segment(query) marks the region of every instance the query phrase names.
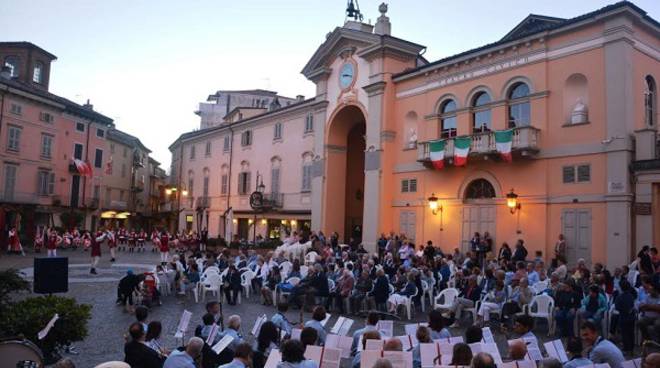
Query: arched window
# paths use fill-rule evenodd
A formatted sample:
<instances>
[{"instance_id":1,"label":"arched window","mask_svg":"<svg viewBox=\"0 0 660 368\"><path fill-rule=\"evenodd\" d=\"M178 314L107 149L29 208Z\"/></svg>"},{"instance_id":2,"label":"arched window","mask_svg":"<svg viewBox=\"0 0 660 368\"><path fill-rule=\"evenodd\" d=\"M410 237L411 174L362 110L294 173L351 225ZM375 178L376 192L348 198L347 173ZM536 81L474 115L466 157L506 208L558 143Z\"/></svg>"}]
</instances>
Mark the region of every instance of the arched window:
<instances>
[{"instance_id":1,"label":"arched window","mask_svg":"<svg viewBox=\"0 0 660 368\"><path fill-rule=\"evenodd\" d=\"M40 62L36 62L33 69L33 82L41 84L42 83L43 75L43 64Z\"/></svg>"},{"instance_id":2,"label":"arched window","mask_svg":"<svg viewBox=\"0 0 660 368\"><path fill-rule=\"evenodd\" d=\"M228 165L226 164L221 165L220 191L222 195L227 195L228 193L229 178L228 175Z\"/></svg>"},{"instance_id":3,"label":"arched window","mask_svg":"<svg viewBox=\"0 0 660 368\"><path fill-rule=\"evenodd\" d=\"M4 62L4 66L8 67L10 72L10 76L14 78L19 76L19 61L18 57L14 56L7 56Z\"/></svg>"},{"instance_id":4,"label":"arched window","mask_svg":"<svg viewBox=\"0 0 660 368\"><path fill-rule=\"evenodd\" d=\"M302 172L302 181L301 192L307 192L311 191L312 171L313 164L312 162L313 154L310 152L305 152L302 157L303 161Z\"/></svg>"},{"instance_id":5,"label":"arched window","mask_svg":"<svg viewBox=\"0 0 660 368\"><path fill-rule=\"evenodd\" d=\"M650 75L645 78L646 82L646 86L644 102L645 114L645 120L648 126L654 126L656 122L657 116L657 92L655 80Z\"/></svg>"},{"instance_id":6,"label":"arched window","mask_svg":"<svg viewBox=\"0 0 660 368\"><path fill-rule=\"evenodd\" d=\"M489 181L485 179L477 179L471 182L470 182L466 189L465 194L465 200L482 199L487 199L494 198L496 195L495 189Z\"/></svg>"},{"instance_id":7,"label":"arched window","mask_svg":"<svg viewBox=\"0 0 660 368\"><path fill-rule=\"evenodd\" d=\"M250 194L251 186L251 176L249 162L247 161L241 161L241 171L238 175L238 195L246 195Z\"/></svg>"},{"instance_id":8,"label":"arched window","mask_svg":"<svg viewBox=\"0 0 660 368\"><path fill-rule=\"evenodd\" d=\"M487 92L482 91L477 93L474 97L472 102L473 114L473 132L483 132L491 130L491 111L489 106L485 106L491 102L491 98Z\"/></svg>"},{"instance_id":9,"label":"arched window","mask_svg":"<svg viewBox=\"0 0 660 368\"><path fill-rule=\"evenodd\" d=\"M457 133L456 103L452 98L443 102L440 109L441 118L441 138L448 138L455 137Z\"/></svg>"},{"instance_id":10,"label":"arched window","mask_svg":"<svg viewBox=\"0 0 660 368\"><path fill-rule=\"evenodd\" d=\"M511 128L525 126L530 126L530 113L529 90L528 85L522 82L518 82L513 85L508 93L509 105L509 127Z\"/></svg>"}]
</instances>

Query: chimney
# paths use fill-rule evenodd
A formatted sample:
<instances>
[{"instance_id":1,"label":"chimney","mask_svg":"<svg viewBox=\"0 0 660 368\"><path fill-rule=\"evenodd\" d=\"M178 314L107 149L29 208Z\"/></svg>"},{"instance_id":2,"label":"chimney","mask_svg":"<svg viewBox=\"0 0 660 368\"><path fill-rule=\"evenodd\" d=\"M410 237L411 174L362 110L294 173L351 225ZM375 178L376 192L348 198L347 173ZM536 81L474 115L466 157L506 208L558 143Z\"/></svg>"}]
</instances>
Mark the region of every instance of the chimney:
<instances>
[{"instance_id":1,"label":"chimney","mask_svg":"<svg viewBox=\"0 0 660 368\"><path fill-rule=\"evenodd\" d=\"M296 102L301 102L305 100L305 96L303 95L297 95L296 98Z\"/></svg>"},{"instance_id":2,"label":"chimney","mask_svg":"<svg viewBox=\"0 0 660 368\"><path fill-rule=\"evenodd\" d=\"M5 79L11 79L11 69L7 66L2 66L1 70L0 71L0 78Z\"/></svg>"},{"instance_id":3,"label":"chimney","mask_svg":"<svg viewBox=\"0 0 660 368\"><path fill-rule=\"evenodd\" d=\"M84 108L88 110L93 111L93 105L91 104L89 99L87 99L87 101L83 107Z\"/></svg>"},{"instance_id":4,"label":"chimney","mask_svg":"<svg viewBox=\"0 0 660 368\"><path fill-rule=\"evenodd\" d=\"M381 3L378 9L381 14L377 19L374 30L374 33L380 35L391 35L391 24L388 17L385 15L388 9L388 5L385 3Z\"/></svg>"}]
</instances>

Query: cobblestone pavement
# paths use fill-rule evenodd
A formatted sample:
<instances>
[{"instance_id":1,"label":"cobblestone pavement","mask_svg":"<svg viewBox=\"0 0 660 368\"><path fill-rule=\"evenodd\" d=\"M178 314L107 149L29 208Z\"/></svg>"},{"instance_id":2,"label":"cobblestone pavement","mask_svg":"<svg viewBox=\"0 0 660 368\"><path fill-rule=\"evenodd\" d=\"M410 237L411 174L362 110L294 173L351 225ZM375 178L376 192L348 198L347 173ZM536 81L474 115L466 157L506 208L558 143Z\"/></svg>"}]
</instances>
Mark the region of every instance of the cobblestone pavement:
<instances>
[{"instance_id":1,"label":"cobblestone pavement","mask_svg":"<svg viewBox=\"0 0 660 368\"><path fill-rule=\"evenodd\" d=\"M83 341L75 344L81 355L70 356L76 363L78 367L91 367L102 362L112 360L123 360L124 335L134 318L115 305L117 281L122 277L128 266L139 272L141 268L153 267L159 260L158 254L149 252L141 253L119 253L116 264L109 263L109 253L104 253L98 269L99 275L89 275L89 252L78 251L62 251L57 255L69 257L70 275L69 292L63 295L75 298L78 302L93 305L92 316L88 326L89 336ZM171 295L163 297L163 305L154 307L150 311L149 320L160 320L163 325L163 342L168 347L176 347L181 341L175 341L173 336L182 311L189 310L193 313L188 336L197 324L201 323L204 307L203 302L196 304L190 295L186 298ZM270 317L275 312L274 308L261 305L257 296L253 294L250 299L243 298L242 304L237 306L224 305L225 321L230 314L239 314L243 320L242 332L251 342L253 338L248 334L256 318L264 313ZM10 267L21 269L30 277L34 254L29 253L25 257L3 254L0 258L0 268L5 269ZM425 321L425 313L416 311L412 322L405 319L395 322L395 335L404 335L404 324ZM503 334L495 333L495 338L502 354L506 353L506 338ZM355 330L364 326L364 322L360 317L348 316L355 319L349 335ZM542 340L546 340L547 327L544 322L537 329L537 336ZM288 311L288 318L292 321L299 321L299 311ZM463 335L464 329L451 329L453 336ZM337 319L336 312L327 325L332 326ZM342 367L350 366L349 361L344 359ZM305 321L310 318L310 314L305 314ZM46 256L42 253L36 256Z\"/></svg>"}]
</instances>

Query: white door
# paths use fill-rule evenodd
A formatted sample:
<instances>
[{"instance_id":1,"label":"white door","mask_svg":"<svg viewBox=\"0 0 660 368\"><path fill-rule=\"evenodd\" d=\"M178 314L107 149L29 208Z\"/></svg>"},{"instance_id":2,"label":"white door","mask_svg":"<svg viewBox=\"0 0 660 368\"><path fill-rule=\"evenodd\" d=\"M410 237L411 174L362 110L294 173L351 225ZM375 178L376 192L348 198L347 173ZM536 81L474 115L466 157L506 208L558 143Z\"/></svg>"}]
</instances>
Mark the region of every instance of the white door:
<instances>
[{"instance_id":1,"label":"white door","mask_svg":"<svg viewBox=\"0 0 660 368\"><path fill-rule=\"evenodd\" d=\"M467 206L463 207L462 220L462 240L461 244L463 252L470 250L470 241L474 233L479 232L482 236L485 231L489 233L495 244L496 216L496 207L491 205L481 205L477 206Z\"/></svg>"},{"instance_id":2,"label":"white door","mask_svg":"<svg viewBox=\"0 0 660 368\"><path fill-rule=\"evenodd\" d=\"M405 234L407 238L414 241L416 238L416 213L413 211L400 211L400 233Z\"/></svg>"},{"instance_id":3,"label":"white door","mask_svg":"<svg viewBox=\"0 0 660 368\"><path fill-rule=\"evenodd\" d=\"M591 222L592 218L590 209L562 209L562 231L566 241L567 247L567 261L569 266L575 265L578 259L583 258L589 264L591 264Z\"/></svg>"}]
</instances>

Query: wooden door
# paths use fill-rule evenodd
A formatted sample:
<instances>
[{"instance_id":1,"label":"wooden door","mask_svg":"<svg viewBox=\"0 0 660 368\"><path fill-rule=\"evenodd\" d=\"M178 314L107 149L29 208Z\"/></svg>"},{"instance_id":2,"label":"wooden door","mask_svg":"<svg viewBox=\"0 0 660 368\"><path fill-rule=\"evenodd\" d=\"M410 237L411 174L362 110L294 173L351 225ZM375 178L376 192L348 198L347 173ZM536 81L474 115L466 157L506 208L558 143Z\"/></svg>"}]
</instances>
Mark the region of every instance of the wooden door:
<instances>
[{"instance_id":1,"label":"wooden door","mask_svg":"<svg viewBox=\"0 0 660 368\"><path fill-rule=\"evenodd\" d=\"M566 240L567 250L567 261L569 266L575 265L578 259L583 258L589 265L591 262L591 234L592 230L591 226L592 218L590 209L564 209L562 212L562 231Z\"/></svg>"},{"instance_id":2,"label":"wooden door","mask_svg":"<svg viewBox=\"0 0 660 368\"><path fill-rule=\"evenodd\" d=\"M463 207L462 220L462 240L461 244L463 253L470 250L470 242L475 232L479 232L482 236L486 232L488 232L493 240L494 244L496 244L495 238L496 224L496 207L491 205L481 205L477 206L469 206Z\"/></svg>"}]
</instances>

